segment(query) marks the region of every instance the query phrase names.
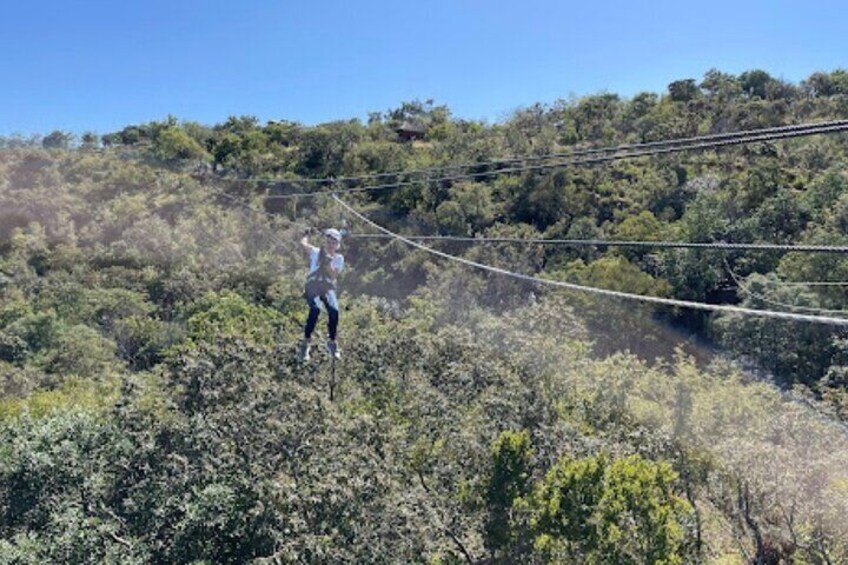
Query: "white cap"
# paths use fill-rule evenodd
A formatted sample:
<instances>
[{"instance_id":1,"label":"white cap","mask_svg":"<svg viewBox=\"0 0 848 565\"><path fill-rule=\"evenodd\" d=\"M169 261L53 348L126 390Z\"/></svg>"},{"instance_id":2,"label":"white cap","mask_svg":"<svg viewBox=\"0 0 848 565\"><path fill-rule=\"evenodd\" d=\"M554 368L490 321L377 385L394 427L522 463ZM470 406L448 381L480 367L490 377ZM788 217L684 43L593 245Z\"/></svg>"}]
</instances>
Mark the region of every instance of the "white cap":
<instances>
[{"instance_id":1,"label":"white cap","mask_svg":"<svg viewBox=\"0 0 848 565\"><path fill-rule=\"evenodd\" d=\"M342 239L342 235L340 231L333 228L328 229L324 230L323 234L328 237L333 239L340 243Z\"/></svg>"}]
</instances>

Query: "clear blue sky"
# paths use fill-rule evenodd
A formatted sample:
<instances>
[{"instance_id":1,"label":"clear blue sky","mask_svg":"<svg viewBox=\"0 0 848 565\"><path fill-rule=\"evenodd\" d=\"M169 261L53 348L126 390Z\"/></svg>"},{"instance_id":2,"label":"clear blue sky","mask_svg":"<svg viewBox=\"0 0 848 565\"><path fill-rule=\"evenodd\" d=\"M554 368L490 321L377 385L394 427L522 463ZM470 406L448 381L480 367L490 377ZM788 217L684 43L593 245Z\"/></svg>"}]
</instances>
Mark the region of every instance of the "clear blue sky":
<instances>
[{"instance_id":1,"label":"clear blue sky","mask_svg":"<svg viewBox=\"0 0 848 565\"><path fill-rule=\"evenodd\" d=\"M843 1L757 0L694 2L659 0L651 2L616 1L576 2L549 0L498 1L428 0L244 1L156 0L125 2L110 0L8 0L0 8L0 135L46 133L53 130L109 132L131 124L161 119L169 114L211 125L234 115L252 114L263 120L286 119L308 124L358 117L397 106L404 100L432 98L460 117L498 121L520 106L607 91L629 96L641 91L662 92L671 80L701 77L710 67L734 73L760 67L777 77L797 83L816 71L848 67L848 9Z\"/></svg>"}]
</instances>

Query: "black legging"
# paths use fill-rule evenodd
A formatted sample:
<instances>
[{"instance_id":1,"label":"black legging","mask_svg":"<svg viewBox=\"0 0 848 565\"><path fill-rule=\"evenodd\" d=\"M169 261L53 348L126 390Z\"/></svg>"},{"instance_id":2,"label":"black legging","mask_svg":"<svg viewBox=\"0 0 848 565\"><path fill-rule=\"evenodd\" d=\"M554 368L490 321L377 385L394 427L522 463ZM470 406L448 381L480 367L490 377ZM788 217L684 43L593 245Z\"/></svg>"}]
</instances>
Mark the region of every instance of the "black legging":
<instances>
[{"instance_id":1,"label":"black legging","mask_svg":"<svg viewBox=\"0 0 848 565\"><path fill-rule=\"evenodd\" d=\"M329 339L334 340L336 339L339 317L339 308L335 290L331 289L321 294L312 289L307 285L305 297L309 306L309 312L304 332L305 339L310 339L315 328L320 314L320 301L324 304L328 314L328 333Z\"/></svg>"}]
</instances>

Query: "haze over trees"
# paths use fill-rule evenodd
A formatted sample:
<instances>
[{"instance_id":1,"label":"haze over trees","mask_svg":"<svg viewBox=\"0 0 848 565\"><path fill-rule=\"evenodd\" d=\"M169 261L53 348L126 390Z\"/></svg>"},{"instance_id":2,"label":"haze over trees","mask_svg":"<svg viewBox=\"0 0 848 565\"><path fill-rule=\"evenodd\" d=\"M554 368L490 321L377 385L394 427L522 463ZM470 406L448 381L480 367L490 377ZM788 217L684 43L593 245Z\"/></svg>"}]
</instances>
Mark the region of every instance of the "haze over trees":
<instances>
[{"instance_id":1,"label":"haze over trees","mask_svg":"<svg viewBox=\"0 0 848 565\"><path fill-rule=\"evenodd\" d=\"M837 563L848 560L848 334L837 326L656 308L544 288L459 266L388 240L347 238L341 334L343 358L334 371L322 356L306 367L295 364L294 349L306 312L300 295L305 266L296 242L306 225L369 231L325 196L267 200L271 196L403 181L402 186L343 194L346 202L400 233L495 237L848 245L848 134L841 133L596 164L497 174L495 160L848 117L848 72L817 72L797 86L755 69L737 76L712 69L701 79L678 79L664 93L642 93L628 99L607 93L525 107L496 125L463 119L431 101L412 101L368 117L313 126L241 116L211 126L168 118L102 135L50 132L42 138L0 139L0 562L157 563L334 562ZM445 242L432 244L447 252L517 272L639 294L831 315L846 311L846 255L752 251L583 247ZM450 179L456 163L471 164L474 178ZM343 177L387 173L358 183Z\"/></svg>"}]
</instances>

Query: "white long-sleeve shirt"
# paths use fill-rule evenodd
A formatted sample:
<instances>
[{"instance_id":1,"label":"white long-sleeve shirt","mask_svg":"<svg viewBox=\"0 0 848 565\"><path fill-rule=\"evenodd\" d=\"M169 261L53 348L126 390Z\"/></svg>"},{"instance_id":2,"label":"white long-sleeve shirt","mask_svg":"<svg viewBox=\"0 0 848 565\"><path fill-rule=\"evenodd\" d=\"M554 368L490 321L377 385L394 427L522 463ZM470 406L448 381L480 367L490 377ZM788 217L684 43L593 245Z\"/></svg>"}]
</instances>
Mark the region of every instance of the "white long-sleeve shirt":
<instances>
[{"instance_id":1,"label":"white long-sleeve shirt","mask_svg":"<svg viewBox=\"0 0 848 565\"><path fill-rule=\"evenodd\" d=\"M311 275L317 272L320 267L319 260L321 248L312 246L309 251L309 259L310 263L308 275ZM344 258L342 254L337 253L330 259L330 266L335 270L337 274L341 272L344 266Z\"/></svg>"}]
</instances>

